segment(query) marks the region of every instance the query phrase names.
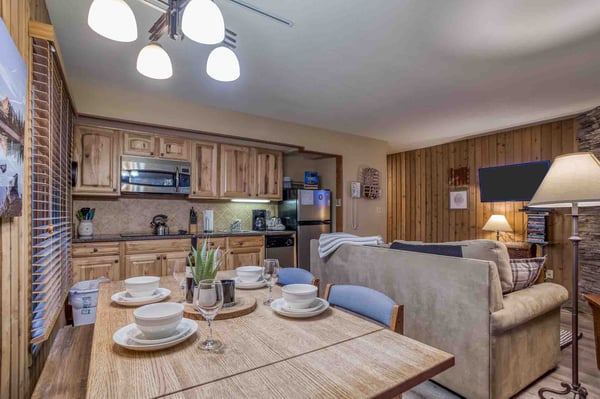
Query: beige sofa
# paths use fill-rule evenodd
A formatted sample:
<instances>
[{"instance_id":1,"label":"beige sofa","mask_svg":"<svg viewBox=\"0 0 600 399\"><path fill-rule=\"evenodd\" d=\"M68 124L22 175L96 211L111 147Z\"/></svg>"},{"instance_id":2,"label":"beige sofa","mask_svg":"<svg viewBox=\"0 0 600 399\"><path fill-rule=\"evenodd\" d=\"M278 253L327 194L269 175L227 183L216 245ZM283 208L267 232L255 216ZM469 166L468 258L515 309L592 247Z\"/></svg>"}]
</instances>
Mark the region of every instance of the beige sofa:
<instances>
[{"instance_id":1,"label":"beige sofa","mask_svg":"<svg viewBox=\"0 0 600 399\"><path fill-rule=\"evenodd\" d=\"M326 259L320 259L318 253L318 240L311 243L311 271L324 285L328 283L347 283L363 285L383 292L404 306L405 321L404 326L405 335L454 354L456 359L456 366L434 378L436 382L470 399L502 399L511 397L558 364L559 357L560 307L567 299L567 290L558 284L544 283L503 296L501 280L496 262L410 252L378 247L344 245ZM497 260L505 269L508 256L504 245L495 241L487 241L493 256L501 257ZM507 279L506 270L500 270ZM469 252L463 250L463 257Z\"/></svg>"}]
</instances>

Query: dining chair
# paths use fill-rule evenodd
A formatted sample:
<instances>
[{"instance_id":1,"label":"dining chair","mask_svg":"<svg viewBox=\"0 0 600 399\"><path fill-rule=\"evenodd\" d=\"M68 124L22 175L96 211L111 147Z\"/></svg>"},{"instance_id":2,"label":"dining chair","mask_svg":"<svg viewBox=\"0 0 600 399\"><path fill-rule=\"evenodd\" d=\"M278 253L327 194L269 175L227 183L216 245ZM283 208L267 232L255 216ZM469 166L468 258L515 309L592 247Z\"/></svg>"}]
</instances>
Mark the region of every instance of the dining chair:
<instances>
[{"instance_id":1,"label":"dining chair","mask_svg":"<svg viewBox=\"0 0 600 399\"><path fill-rule=\"evenodd\" d=\"M396 304L391 298L380 292L367 287L354 285L342 285L328 284L325 290L324 299L328 301L331 305L345 309L385 325L393 331L402 334L403 332L403 320L404 318L403 305Z\"/></svg>"},{"instance_id":2,"label":"dining chair","mask_svg":"<svg viewBox=\"0 0 600 399\"><path fill-rule=\"evenodd\" d=\"M317 291L319 287L320 280L314 277L314 275L308 271L300 268L292 267L285 268L280 268L278 276L277 284L284 286L290 284L311 284L317 287Z\"/></svg>"}]
</instances>

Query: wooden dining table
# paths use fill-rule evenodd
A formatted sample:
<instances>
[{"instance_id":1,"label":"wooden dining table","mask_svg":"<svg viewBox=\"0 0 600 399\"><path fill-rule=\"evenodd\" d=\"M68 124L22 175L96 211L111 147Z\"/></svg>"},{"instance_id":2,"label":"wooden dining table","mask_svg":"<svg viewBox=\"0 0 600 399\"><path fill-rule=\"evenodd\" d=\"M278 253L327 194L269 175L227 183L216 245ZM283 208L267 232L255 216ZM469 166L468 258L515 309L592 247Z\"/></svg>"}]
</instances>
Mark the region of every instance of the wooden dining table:
<instances>
[{"instance_id":1,"label":"wooden dining table","mask_svg":"<svg viewBox=\"0 0 600 399\"><path fill-rule=\"evenodd\" d=\"M87 398L230 398L392 398L431 378L454 365L454 357L450 354L401 335L371 321L345 311L331 307L318 316L306 319L292 319L276 315L270 307L262 304L269 294L266 288L254 290L236 290L236 297L249 296L257 298L258 306L252 313L236 318L213 321L214 337L224 342L224 349L218 353L202 351L198 345L206 336L208 330L206 321L198 320L199 328L195 336L174 347L154 352L138 352L122 348L113 342L112 336L120 328L134 322L132 307L124 307L110 301L112 294L125 290L122 280L100 285L87 386ZM172 290L170 301L177 300L181 292L172 277L161 277L160 286ZM275 298L281 295L281 288L277 286L272 290ZM221 272L219 278L229 277L228 272Z\"/></svg>"}]
</instances>

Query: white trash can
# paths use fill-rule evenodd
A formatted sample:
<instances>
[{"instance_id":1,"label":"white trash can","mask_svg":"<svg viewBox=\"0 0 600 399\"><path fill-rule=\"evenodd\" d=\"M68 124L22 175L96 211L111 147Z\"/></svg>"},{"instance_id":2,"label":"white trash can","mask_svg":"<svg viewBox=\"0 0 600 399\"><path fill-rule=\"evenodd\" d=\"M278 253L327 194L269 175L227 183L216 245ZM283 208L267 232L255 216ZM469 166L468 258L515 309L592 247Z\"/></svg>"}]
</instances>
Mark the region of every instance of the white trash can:
<instances>
[{"instance_id":1,"label":"white trash can","mask_svg":"<svg viewBox=\"0 0 600 399\"><path fill-rule=\"evenodd\" d=\"M69 303L72 307L74 326L86 325L95 323L99 284L110 280L104 277L94 280L81 281L72 286L69 292Z\"/></svg>"}]
</instances>

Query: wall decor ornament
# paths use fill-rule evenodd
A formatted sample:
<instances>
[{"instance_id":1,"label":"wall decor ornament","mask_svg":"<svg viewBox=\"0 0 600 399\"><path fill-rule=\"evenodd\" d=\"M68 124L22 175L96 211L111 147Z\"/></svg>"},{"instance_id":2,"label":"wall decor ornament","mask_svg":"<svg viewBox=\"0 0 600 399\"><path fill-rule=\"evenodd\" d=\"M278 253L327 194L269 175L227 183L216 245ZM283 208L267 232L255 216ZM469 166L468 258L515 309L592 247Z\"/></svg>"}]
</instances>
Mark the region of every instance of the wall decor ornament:
<instances>
[{"instance_id":1,"label":"wall decor ornament","mask_svg":"<svg viewBox=\"0 0 600 399\"><path fill-rule=\"evenodd\" d=\"M450 197L449 202L451 210L455 210L468 209L468 190L458 190L454 191L450 191Z\"/></svg>"},{"instance_id":2,"label":"wall decor ornament","mask_svg":"<svg viewBox=\"0 0 600 399\"><path fill-rule=\"evenodd\" d=\"M22 212L23 171L24 151L24 139L27 84L27 68L3 21L0 18L0 217L12 217L21 216Z\"/></svg>"}]
</instances>

